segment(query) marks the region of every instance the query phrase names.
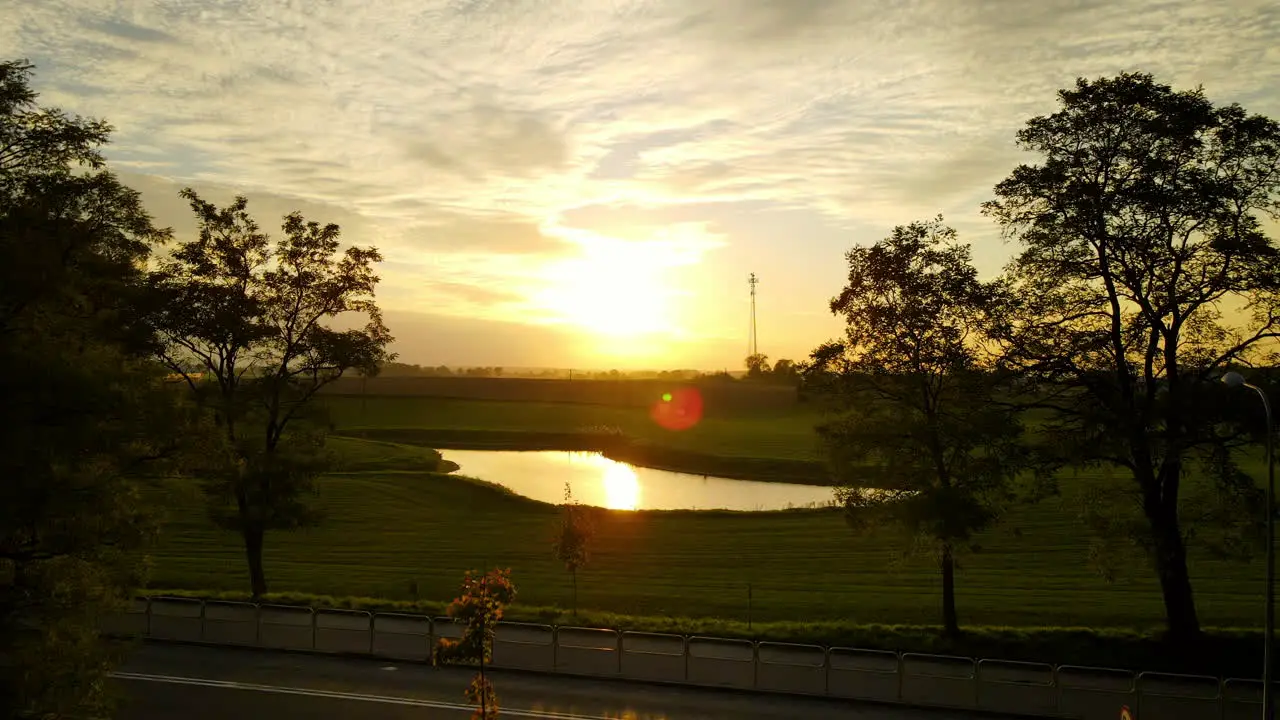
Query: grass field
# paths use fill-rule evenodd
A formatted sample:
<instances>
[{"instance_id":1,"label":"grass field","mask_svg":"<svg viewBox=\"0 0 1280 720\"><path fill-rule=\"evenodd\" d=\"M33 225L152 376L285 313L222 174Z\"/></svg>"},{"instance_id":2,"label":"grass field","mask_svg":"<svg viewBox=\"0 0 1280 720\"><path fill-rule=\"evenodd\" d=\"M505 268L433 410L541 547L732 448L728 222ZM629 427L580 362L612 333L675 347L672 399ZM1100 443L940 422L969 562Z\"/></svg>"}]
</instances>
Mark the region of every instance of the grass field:
<instances>
[{"instance_id":1,"label":"grass field","mask_svg":"<svg viewBox=\"0 0 1280 720\"><path fill-rule=\"evenodd\" d=\"M939 581L927 558L891 561L900 542L889 536L854 537L836 511L767 512L602 512L590 566L580 573L580 604L586 608L638 615L705 616L761 620L844 620L862 623L936 623ZM274 533L267 538L266 567L273 590L408 599L414 582L420 599L446 600L453 593L464 569L498 566L513 567L523 604L564 607L570 601L569 575L553 560L549 544L557 509L461 478L421 471L434 455L417 448L339 439L335 449L366 471L335 474L323 480L320 501L330 517L323 527L295 533ZM1121 565L1115 583L1106 583L1088 564L1088 535L1078 516L1082 495L1073 482L1062 496L1012 512L1003 526L979 539L983 551L966 557L957 585L961 622L987 625L1157 627L1163 616L1153 575L1136 558ZM154 558L153 584L158 587L215 590L240 590L248 585L238 538L208 526L193 487L175 483L165 504L171 516ZM1226 562L1196 552L1192 567L1199 605L1205 625L1248 626L1255 625L1260 564Z\"/></svg>"},{"instance_id":2,"label":"grass field","mask_svg":"<svg viewBox=\"0 0 1280 720\"><path fill-rule=\"evenodd\" d=\"M815 409L803 404L787 410L709 412L691 430L669 431L653 422L645 409L584 404L486 401L433 398L375 396L331 396L323 398L339 431L361 428L397 428L557 432L570 433L601 426L615 427L632 438L665 447L722 456L812 461L819 459L813 427L819 416Z\"/></svg>"},{"instance_id":3,"label":"grass field","mask_svg":"<svg viewBox=\"0 0 1280 720\"><path fill-rule=\"evenodd\" d=\"M762 513L702 512L600 512L589 565L579 573L580 620L563 615L572 595L569 574L552 558L551 539L558 509L480 482L435 472L440 454L419 445L432 432L579 433L589 427L610 426L653 446L786 464L815 459L813 408L710 414L694 429L677 434L657 427L642 409L588 405L370 396L325 398L339 432L378 431L384 441L331 437L338 472L321 480L319 501L328 521L317 529L268 535L264 560L271 589L311 603L315 595L358 599L366 608L413 601L413 608L436 611L455 593L464 570L499 566L512 568L520 598L511 616L524 620L580 622L647 630L726 634L798 641L1205 673L1255 673L1255 635L1215 634L1210 646L1172 649L1139 634L1162 626L1163 609L1156 579L1137 553L1119 557L1112 582L1105 581L1090 562L1090 533L1081 517L1087 498L1104 487L1118 490L1108 501L1124 508L1131 480L1121 475L1063 475L1062 494L1032 506L1013 508L1000 526L976 539L981 551L963 556L956 586L961 624L985 628L953 643L919 627L938 624L940 597L937 570L927 557L896 558L906 543L896 535L854 536L835 509ZM209 526L195 485L172 480L162 501L170 517L153 557L152 587L206 595L243 593L249 585L239 538ZM1207 627L1258 627L1262 563L1224 561L1192 544L1191 569L1201 621ZM1183 507L1197 509L1201 501L1191 496ZM1192 478L1183 492L1195 493L1199 483Z\"/></svg>"}]
</instances>

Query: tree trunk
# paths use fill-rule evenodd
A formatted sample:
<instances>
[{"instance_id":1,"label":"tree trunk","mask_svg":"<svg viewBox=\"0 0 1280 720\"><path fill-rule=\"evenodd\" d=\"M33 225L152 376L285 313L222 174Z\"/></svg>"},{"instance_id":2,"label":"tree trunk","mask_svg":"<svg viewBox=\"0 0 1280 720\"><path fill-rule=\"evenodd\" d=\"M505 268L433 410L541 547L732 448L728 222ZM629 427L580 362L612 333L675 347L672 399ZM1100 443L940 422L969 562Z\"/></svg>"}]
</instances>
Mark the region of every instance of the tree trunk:
<instances>
[{"instance_id":1,"label":"tree trunk","mask_svg":"<svg viewBox=\"0 0 1280 720\"><path fill-rule=\"evenodd\" d=\"M955 636L959 634L959 630L955 600L954 583L954 574L955 566L952 548L949 543L944 543L942 550L941 566L943 589L943 609L944 633L948 636Z\"/></svg>"},{"instance_id":2,"label":"tree trunk","mask_svg":"<svg viewBox=\"0 0 1280 720\"><path fill-rule=\"evenodd\" d=\"M246 555L248 562L253 600L258 601L267 593L267 587L262 558L264 535L264 530L260 528L249 528L244 530L242 534L244 539Z\"/></svg>"},{"instance_id":3,"label":"tree trunk","mask_svg":"<svg viewBox=\"0 0 1280 720\"><path fill-rule=\"evenodd\" d=\"M1149 517L1154 538L1154 564L1160 583L1166 614L1166 627L1169 638L1175 640L1195 640L1201 633L1187 566L1186 550L1176 518L1176 510L1167 510L1161 505L1156 517Z\"/></svg>"}]
</instances>

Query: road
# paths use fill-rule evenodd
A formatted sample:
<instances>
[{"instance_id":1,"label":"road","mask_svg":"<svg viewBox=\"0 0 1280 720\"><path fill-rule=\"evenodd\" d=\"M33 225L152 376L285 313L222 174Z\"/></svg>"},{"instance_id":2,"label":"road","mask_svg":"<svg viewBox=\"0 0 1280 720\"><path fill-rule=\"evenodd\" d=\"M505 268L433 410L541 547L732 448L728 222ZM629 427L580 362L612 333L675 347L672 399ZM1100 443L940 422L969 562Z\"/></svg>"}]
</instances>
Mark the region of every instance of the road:
<instances>
[{"instance_id":1,"label":"road","mask_svg":"<svg viewBox=\"0 0 1280 720\"><path fill-rule=\"evenodd\" d=\"M314 720L396 720L430 718L463 719L471 714L462 694L473 672L363 659L170 644L142 644L116 674L115 682L123 689L126 703L117 717L123 720L282 720L299 717ZM958 711L931 711L810 698L764 695L497 671L490 673L501 701L503 717L578 720L611 718L621 720L689 720L733 718L748 720L947 720L987 717Z\"/></svg>"}]
</instances>

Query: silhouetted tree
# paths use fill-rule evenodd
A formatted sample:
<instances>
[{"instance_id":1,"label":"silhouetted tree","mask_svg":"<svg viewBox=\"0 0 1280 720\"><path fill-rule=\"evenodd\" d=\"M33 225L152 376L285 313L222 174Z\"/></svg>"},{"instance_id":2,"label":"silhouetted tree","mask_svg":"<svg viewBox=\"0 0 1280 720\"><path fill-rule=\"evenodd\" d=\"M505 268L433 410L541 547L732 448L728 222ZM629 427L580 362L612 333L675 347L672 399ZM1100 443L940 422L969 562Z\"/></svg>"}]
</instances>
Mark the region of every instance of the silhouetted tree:
<instances>
[{"instance_id":1,"label":"silhouetted tree","mask_svg":"<svg viewBox=\"0 0 1280 720\"><path fill-rule=\"evenodd\" d=\"M589 546L594 535L594 530L586 507L582 506L572 495L570 484L565 483L564 501L560 506L560 513L553 545L556 557L571 572L573 591L573 612L576 616L578 599L576 575L578 569L586 565L589 558Z\"/></svg>"},{"instance_id":2,"label":"silhouetted tree","mask_svg":"<svg viewBox=\"0 0 1280 720\"><path fill-rule=\"evenodd\" d=\"M514 601L517 592L508 570L494 569L483 575L476 575L469 571L465 575L461 594L447 607L447 615L465 626L460 639L441 638L433 649L432 662L437 665L448 664L479 665L479 671L466 690L464 695L478 707L472 716L474 720L490 720L499 716L498 699L494 688L485 671L492 658L492 646L497 625L503 616L506 606Z\"/></svg>"},{"instance_id":3,"label":"silhouetted tree","mask_svg":"<svg viewBox=\"0 0 1280 720\"><path fill-rule=\"evenodd\" d=\"M789 383L795 382L798 376L798 369L795 363L789 359L783 358L776 361L771 372L772 378L778 382Z\"/></svg>"},{"instance_id":4,"label":"silhouetted tree","mask_svg":"<svg viewBox=\"0 0 1280 720\"><path fill-rule=\"evenodd\" d=\"M1201 629L1187 569L1186 530L1179 513L1189 466L1200 464L1244 516L1256 499L1255 484L1234 465L1216 414L1206 409L1219 390L1212 382L1227 364L1260 360L1280 326L1280 249L1262 231L1260 218L1276 218L1280 183L1280 127L1272 120L1245 112L1239 105L1215 107L1200 90L1176 92L1145 74L1122 74L1113 78L1079 79L1073 89L1059 91L1059 111L1031 119L1018 134L1018 145L1041 156L1041 163L1020 165L995 188L996 199L983 206L1023 248L1009 267L1009 280L1025 302L1001 329L1011 364L1056 393L1045 402L1053 417L1051 429L1072 464L1117 466L1131 475L1147 527L1136 538L1147 553L1160 581L1169 633L1176 638L1196 637Z\"/></svg>"},{"instance_id":5,"label":"silhouetted tree","mask_svg":"<svg viewBox=\"0 0 1280 720\"><path fill-rule=\"evenodd\" d=\"M393 357L385 351L391 339L373 295L378 279L372 267L382 258L374 248L349 247L339 252L339 226L306 221L298 212L284 217L282 238L273 242L249 215L244 196L220 209L189 188L182 191L199 221L198 237L180 244L151 276L161 300L153 317L164 341L159 355L174 372L183 373L194 396L214 412L224 443L225 461L207 469L206 495L214 522L239 533L244 541L253 595L258 598L268 590L261 556L266 530L305 527L320 519L306 499L324 466L324 428L312 399L320 389L354 368L370 375ZM365 327L341 332L326 325L338 316L365 315ZM198 365L211 382L195 384L186 368Z\"/></svg>"},{"instance_id":6,"label":"silhouetted tree","mask_svg":"<svg viewBox=\"0 0 1280 720\"><path fill-rule=\"evenodd\" d=\"M1002 301L997 288L979 282L968 250L939 219L896 227L891 236L869 247L855 247L847 253L848 284L829 306L848 323L844 339L823 344L813 352L809 372L834 399L837 414L818 429L841 484L835 493L851 525L861 530L897 525L925 542L936 558L942 575L942 615L946 633L959 633L954 588L956 554L967 546L974 533L996 522L1005 504L1014 499L1013 482L1031 463L1031 456L1021 443L1022 428L1017 413L998 402L999 385L980 343L985 316Z\"/></svg>"},{"instance_id":7,"label":"silhouetted tree","mask_svg":"<svg viewBox=\"0 0 1280 720\"><path fill-rule=\"evenodd\" d=\"M99 634L102 615L120 607L145 580L145 550L156 526L153 509L143 492L147 476L178 465L189 448L186 430L196 426L195 411L162 383L163 369L149 359L154 336L144 322L145 279L140 268L168 233L155 229L134 193L104 169L100 150L112 130L105 122L78 118L40 105L29 83L33 66L23 61L0 62L0 399L0 648L0 718L102 717L110 712L108 672L118 658L117 649Z\"/></svg>"},{"instance_id":8,"label":"silhouetted tree","mask_svg":"<svg viewBox=\"0 0 1280 720\"><path fill-rule=\"evenodd\" d=\"M745 360L745 365L747 369L747 377L755 379L762 377L770 372L770 368L767 355L756 353L748 356Z\"/></svg>"},{"instance_id":9,"label":"silhouetted tree","mask_svg":"<svg viewBox=\"0 0 1280 720\"><path fill-rule=\"evenodd\" d=\"M381 365L378 370L378 375L386 377L395 377L433 375L435 373L433 368L424 368L416 364L409 364L397 362L388 362Z\"/></svg>"}]
</instances>

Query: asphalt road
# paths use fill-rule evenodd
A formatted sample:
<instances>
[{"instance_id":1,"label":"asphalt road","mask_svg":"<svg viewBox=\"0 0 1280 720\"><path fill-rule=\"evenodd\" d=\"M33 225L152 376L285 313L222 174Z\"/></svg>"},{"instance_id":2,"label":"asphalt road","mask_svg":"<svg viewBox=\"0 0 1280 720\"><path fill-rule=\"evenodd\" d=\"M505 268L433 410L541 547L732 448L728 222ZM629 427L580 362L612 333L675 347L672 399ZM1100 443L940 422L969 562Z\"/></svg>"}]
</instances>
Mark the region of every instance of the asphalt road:
<instances>
[{"instance_id":1,"label":"asphalt road","mask_svg":"<svg viewBox=\"0 0 1280 720\"><path fill-rule=\"evenodd\" d=\"M142 644L114 678L124 692L124 705L117 717L121 720L283 720L294 718L321 720L393 720L431 718L459 719L469 717L473 708L466 706L463 691L474 672L458 669L395 664L384 661L184 645ZM985 716L957 711L931 711L840 701L659 686L636 683L495 671L490 674L501 701L503 717L572 720L611 718L622 720L679 720L734 718L749 720L929 720L977 718Z\"/></svg>"}]
</instances>

